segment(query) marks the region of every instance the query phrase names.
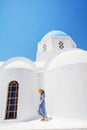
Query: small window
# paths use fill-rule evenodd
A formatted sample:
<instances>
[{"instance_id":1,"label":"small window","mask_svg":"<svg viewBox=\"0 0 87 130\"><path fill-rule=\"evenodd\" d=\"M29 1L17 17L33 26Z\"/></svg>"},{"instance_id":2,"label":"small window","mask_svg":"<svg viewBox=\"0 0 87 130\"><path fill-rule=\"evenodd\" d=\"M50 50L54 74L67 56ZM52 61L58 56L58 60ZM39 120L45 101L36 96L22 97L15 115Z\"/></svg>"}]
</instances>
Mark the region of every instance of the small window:
<instances>
[{"instance_id":1,"label":"small window","mask_svg":"<svg viewBox=\"0 0 87 130\"><path fill-rule=\"evenodd\" d=\"M42 49L44 52L47 51L47 45L45 43L42 48Z\"/></svg>"},{"instance_id":2,"label":"small window","mask_svg":"<svg viewBox=\"0 0 87 130\"><path fill-rule=\"evenodd\" d=\"M16 119L17 117L17 113L18 99L18 92L19 86L17 81L14 81L10 82L10 83L8 87L8 95L7 100L6 113L5 119Z\"/></svg>"},{"instance_id":3,"label":"small window","mask_svg":"<svg viewBox=\"0 0 87 130\"><path fill-rule=\"evenodd\" d=\"M59 43L59 48L62 49L64 48L64 44L61 40Z\"/></svg>"}]
</instances>

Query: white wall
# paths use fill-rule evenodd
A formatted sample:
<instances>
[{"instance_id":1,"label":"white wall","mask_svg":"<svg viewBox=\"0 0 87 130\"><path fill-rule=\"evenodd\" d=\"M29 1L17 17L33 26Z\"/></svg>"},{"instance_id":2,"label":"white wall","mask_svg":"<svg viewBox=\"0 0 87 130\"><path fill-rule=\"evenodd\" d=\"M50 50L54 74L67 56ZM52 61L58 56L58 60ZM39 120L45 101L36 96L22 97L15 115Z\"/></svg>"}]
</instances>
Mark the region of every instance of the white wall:
<instances>
[{"instance_id":1,"label":"white wall","mask_svg":"<svg viewBox=\"0 0 87 130\"><path fill-rule=\"evenodd\" d=\"M35 117L36 115L37 117L37 113L39 102L38 85L38 77L37 73L31 70L25 69L20 69L14 68L16 69L4 69L0 70L0 121L3 121L5 117L6 107L7 101L7 97L8 85L11 81L16 80L19 84L19 88L18 101L18 105L17 120L20 121L25 120L23 121L27 120L31 120L30 119Z\"/></svg>"},{"instance_id":2,"label":"white wall","mask_svg":"<svg viewBox=\"0 0 87 130\"><path fill-rule=\"evenodd\" d=\"M45 81L45 86L44 86L46 90L46 103L48 115L51 115L59 118L63 118L68 119L66 118L77 119L87 119L87 63L77 63L79 64L75 64L67 65L56 68L50 70L45 72L45 77L44 75Z\"/></svg>"},{"instance_id":3,"label":"white wall","mask_svg":"<svg viewBox=\"0 0 87 130\"><path fill-rule=\"evenodd\" d=\"M71 37L67 36L69 37L63 36L56 36L55 38L55 35L52 39L52 43L55 43L53 44L52 45L53 51L56 52L65 50L69 49L73 49L76 48L76 44L72 41ZM64 44L62 45L58 44L61 42ZM61 49L61 46L65 47Z\"/></svg>"},{"instance_id":4,"label":"white wall","mask_svg":"<svg viewBox=\"0 0 87 130\"><path fill-rule=\"evenodd\" d=\"M36 56L36 61L42 62L46 62L51 54L52 54L52 39L50 38L46 39L48 40L44 40L40 42L39 41L38 48Z\"/></svg>"}]
</instances>

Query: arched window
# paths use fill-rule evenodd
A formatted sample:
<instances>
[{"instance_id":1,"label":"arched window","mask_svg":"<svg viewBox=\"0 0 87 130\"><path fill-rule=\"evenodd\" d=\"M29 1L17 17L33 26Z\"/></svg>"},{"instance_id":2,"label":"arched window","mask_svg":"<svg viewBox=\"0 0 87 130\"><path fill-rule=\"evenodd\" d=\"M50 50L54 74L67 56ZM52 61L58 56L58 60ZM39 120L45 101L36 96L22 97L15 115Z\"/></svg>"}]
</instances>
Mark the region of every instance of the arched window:
<instances>
[{"instance_id":1,"label":"arched window","mask_svg":"<svg viewBox=\"0 0 87 130\"><path fill-rule=\"evenodd\" d=\"M18 92L19 86L17 81L13 81L9 83L8 90L7 103L6 110L6 114L5 119L16 119L17 118L17 114L18 100Z\"/></svg>"}]
</instances>

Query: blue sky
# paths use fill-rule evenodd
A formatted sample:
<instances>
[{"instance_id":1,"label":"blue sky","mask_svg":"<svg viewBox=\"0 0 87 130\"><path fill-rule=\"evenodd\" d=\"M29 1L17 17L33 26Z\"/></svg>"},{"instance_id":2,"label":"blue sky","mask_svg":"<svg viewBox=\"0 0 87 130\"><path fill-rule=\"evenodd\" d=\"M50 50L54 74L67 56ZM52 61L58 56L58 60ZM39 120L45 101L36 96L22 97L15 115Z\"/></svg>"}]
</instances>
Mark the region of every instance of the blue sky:
<instances>
[{"instance_id":1,"label":"blue sky","mask_svg":"<svg viewBox=\"0 0 87 130\"><path fill-rule=\"evenodd\" d=\"M0 0L0 61L8 60L8 59L13 57L20 56L26 57L34 61L35 61L36 57L37 45L44 35L50 31L55 30L60 30L65 32L73 38L79 48L81 48L87 50L87 0Z\"/></svg>"}]
</instances>

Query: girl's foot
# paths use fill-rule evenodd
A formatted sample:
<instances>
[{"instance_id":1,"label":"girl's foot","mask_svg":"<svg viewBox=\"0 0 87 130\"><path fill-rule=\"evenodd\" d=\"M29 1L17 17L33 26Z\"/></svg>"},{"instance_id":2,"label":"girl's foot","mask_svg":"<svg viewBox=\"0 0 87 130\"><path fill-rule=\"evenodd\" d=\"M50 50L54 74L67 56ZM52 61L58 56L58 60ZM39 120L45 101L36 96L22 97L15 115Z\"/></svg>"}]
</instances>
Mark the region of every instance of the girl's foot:
<instances>
[{"instance_id":1,"label":"girl's foot","mask_svg":"<svg viewBox=\"0 0 87 130\"><path fill-rule=\"evenodd\" d=\"M41 121L44 121L45 119L46 118L42 118Z\"/></svg>"},{"instance_id":2,"label":"girl's foot","mask_svg":"<svg viewBox=\"0 0 87 130\"><path fill-rule=\"evenodd\" d=\"M48 121L48 117L46 117L45 116L44 121Z\"/></svg>"}]
</instances>

